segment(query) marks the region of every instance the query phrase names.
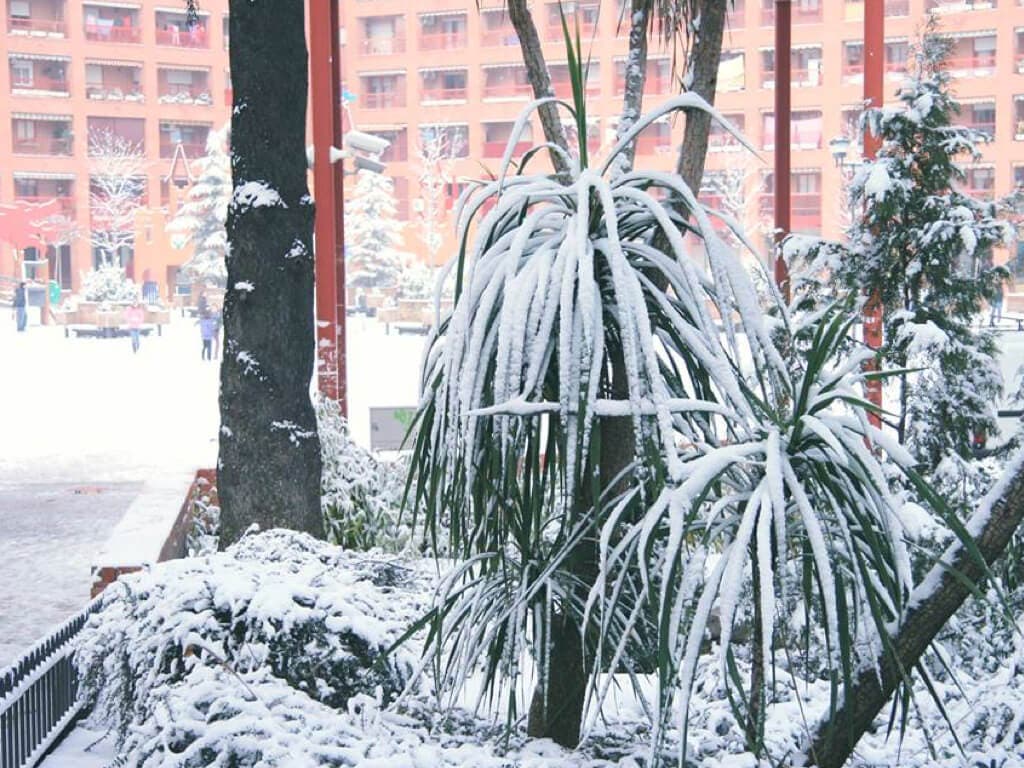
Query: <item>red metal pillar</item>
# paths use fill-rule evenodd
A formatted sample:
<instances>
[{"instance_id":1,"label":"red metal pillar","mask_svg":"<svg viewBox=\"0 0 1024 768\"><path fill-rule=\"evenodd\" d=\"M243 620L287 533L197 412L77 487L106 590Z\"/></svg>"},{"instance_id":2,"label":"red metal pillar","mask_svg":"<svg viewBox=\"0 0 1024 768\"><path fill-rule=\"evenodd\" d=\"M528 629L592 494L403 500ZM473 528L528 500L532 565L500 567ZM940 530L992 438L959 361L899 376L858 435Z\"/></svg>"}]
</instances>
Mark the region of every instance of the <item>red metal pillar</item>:
<instances>
[{"instance_id":1,"label":"red metal pillar","mask_svg":"<svg viewBox=\"0 0 1024 768\"><path fill-rule=\"evenodd\" d=\"M884 103L884 0L866 0L864 10L864 99L868 108L881 108ZM873 350L879 349L883 341L882 324L883 316L878 296L876 292L869 298L864 310L864 342ZM881 140L866 129L863 139L864 157L866 161L875 159ZM878 407L882 408L882 385L880 380L867 381L866 392L868 401ZM878 371L878 359L874 358L865 365L867 371ZM870 414L871 423L877 427L881 427L881 417Z\"/></svg>"},{"instance_id":2,"label":"red metal pillar","mask_svg":"<svg viewBox=\"0 0 1024 768\"><path fill-rule=\"evenodd\" d=\"M345 355L345 309L343 243L343 167L341 162L331 163L331 148L342 146L338 0L317 0L309 3L311 110L314 153L314 197L316 208L314 231L316 286L317 355L319 390L327 397L337 400L343 414L347 415Z\"/></svg>"},{"instance_id":3,"label":"red metal pillar","mask_svg":"<svg viewBox=\"0 0 1024 768\"><path fill-rule=\"evenodd\" d=\"M775 125L774 202L775 255L774 260L774 279L787 304L790 299L790 285L788 268L782 255L781 242L791 231L791 154L790 131L791 101L791 0L775 0L775 108L774 121Z\"/></svg>"}]
</instances>

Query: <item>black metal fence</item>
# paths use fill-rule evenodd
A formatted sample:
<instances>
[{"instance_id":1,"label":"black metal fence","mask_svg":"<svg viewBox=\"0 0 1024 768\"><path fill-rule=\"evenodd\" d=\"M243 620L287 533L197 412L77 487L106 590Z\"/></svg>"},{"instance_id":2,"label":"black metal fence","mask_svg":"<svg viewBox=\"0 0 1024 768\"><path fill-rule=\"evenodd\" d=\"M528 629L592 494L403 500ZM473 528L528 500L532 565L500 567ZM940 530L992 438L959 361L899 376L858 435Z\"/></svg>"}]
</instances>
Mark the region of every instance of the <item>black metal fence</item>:
<instances>
[{"instance_id":1,"label":"black metal fence","mask_svg":"<svg viewBox=\"0 0 1024 768\"><path fill-rule=\"evenodd\" d=\"M0 768L29 768L36 765L80 712L82 703L78 700L78 678L71 656L71 641L83 627L88 617L98 607L95 601L79 613L66 621L12 665L0 671Z\"/></svg>"}]
</instances>

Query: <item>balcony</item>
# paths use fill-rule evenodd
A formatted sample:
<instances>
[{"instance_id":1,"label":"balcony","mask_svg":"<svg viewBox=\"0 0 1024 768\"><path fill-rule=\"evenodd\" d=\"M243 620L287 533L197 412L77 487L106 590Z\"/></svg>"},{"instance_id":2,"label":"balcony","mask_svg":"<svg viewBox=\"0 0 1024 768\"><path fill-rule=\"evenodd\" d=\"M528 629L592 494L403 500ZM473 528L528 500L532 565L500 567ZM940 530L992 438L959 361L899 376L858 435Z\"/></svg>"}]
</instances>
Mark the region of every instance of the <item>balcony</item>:
<instances>
[{"instance_id":1,"label":"balcony","mask_svg":"<svg viewBox=\"0 0 1024 768\"><path fill-rule=\"evenodd\" d=\"M969 55L954 56L947 60L947 70L952 77L987 77L995 75L996 59L995 52Z\"/></svg>"},{"instance_id":2,"label":"balcony","mask_svg":"<svg viewBox=\"0 0 1024 768\"><path fill-rule=\"evenodd\" d=\"M8 33L12 35L22 35L40 37L50 37L61 38L66 37L66 25L63 19L34 18L15 16L8 16Z\"/></svg>"},{"instance_id":3,"label":"balcony","mask_svg":"<svg viewBox=\"0 0 1024 768\"><path fill-rule=\"evenodd\" d=\"M178 145L180 144L187 158L193 160L206 156L206 142L195 140L176 142L161 136L159 147L160 158L167 159L172 158Z\"/></svg>"},{"instance_id":4,"label":"balcony","mask_svg":"<svg viewBox=\"0 0 1024 768\"><path fill-rule=\"evenodd\" d=\"M790 214L792 231L814 234L819 234L821 230L821 193L796 193L791 195ZM759 201L759 214L762 219L774 217L774 193L761 193Z\"/></svg>"},{"instance_id":5,"label":"balcony","mask_svg":"<svg viewBox=\"0 0 1024 768\"><path fill-rule=\"evenodd\" d=\"M145 100L141 81L142 73L141 66L134 64L99 64L86 61L86 97L91 100L121 101L141 103Z\"/></svg>"},{"instance_id":6,"label":"balcony","mask_svg":"<svg viewBox=\"0 0 1024 768\"><path fill-rule=\"evenodd\" d=\"M73 219L75 215L75 200L72 196L64 195L60 196L50 195L31 195L21 194L16 191L15 196L16 200L36 205L48 203L53 200L57 200L57 214Z\"/></svg>"},{"instance_id":7,"label":"balcony","mask_svg":"<svg viewBox=\"0 0 1024 768\"><path fill-rule=\"evenodd\" d=\"M726 29L742 29L745 25L745 13L744 0L735 0L735 3L727 6L728 10L726 16Z\"/></svg>"},{"instance_id":8,"label":"balcony","mask_svg":"<svg viewBox=\"0 0 1024 768\"><path fill-rule=\"evenodd\" d=\"M791 83L793 87L816 87L822 85L821 67L801 68L792 67L791 72ZM762 88L771 89L775 87L775 70L767 70L762 72L761 85Z\"/></svg>"},{"instance_id":9,"label":"balcony","mask_svg":"<svg viewBox=\"0 0 1024 768\"><path fill-rule=\"evenodd\" d=\"M794 25L803 24L819 23L823 21L822 4L794 2L791 7L791 20ZM761 26L775 26L775 5L774 0L762 0L761 21Z\"/></svg>"},{"instance_id":10,"label":"balcony","mask_svg":"<svg viewBox=\"0 0 1024 768\"><path fill-rule=\"evenodd\" d=\"M467 47L468 39L466 29L457 31L447 32L421 33L419 37L419 50L448 50Z\"/></svg>"},{"instance_id":11,"label":"balcony","mask_svg":"<svg viewBox=\"0 0 1024 768\"><path fill-rule=\"evenodd\" d=\"M13 152L17 155L67 157L72 156L72 141L70 136L58 136L50 134L36 134L35 136L23 138L15 136L13 142Z\"/></svg>"},{"instance_id":12,"label":"balcony","mask_svg":"<svg viewBox=\"0 0 1024 768\"><path fill-rule=\"evenodd\" d=\"M208 71L168 69L160 69L158 72L159 102L163 104L176 104L210 106L213 102L209 87Z\"/></svg>"},{"instance_id":13,"label":"balcony","mask_svg":"<svg viewBox=\"0 0 1024 768\"><path fill-rule=\"evenodd\" d=\"M12 59L10 68L11 88L12 95L20 96L55 97L67 97L71 94L67 79L67 62L45 62L26 59Z\"/></svg>"},{"instance_id":14,"label":"balcony","mask_svg":"<svg viewBox=\"0 0 1024 768\"><path fill-rule=\"evenodd\" d=\"M393 36L377 36L364 38L361 42L360 48L362 53L370 56L400 54L406 52L406 42L404 36L398 35Z\"/></svg>"},{"instance_id":15,"label":"balcony","mask_svg":"<svg viewBox=\"0 0 1024 768\"><path fill-rule=\"evenodd\" d=\"M171 23L163 25L158 24L157 31L157 45L165 45L175 48L210 48L210 41L206 25L202 22L189 30L183 21L177 24Z\"/></svg>"},{"instance_id":16,"label":"balcony","mask_svg":"<svg viewBox=\"0 0 1024 768\"><path fill-rule=\"evenodd\" d=\"M497 140L495 141L485 141L483 144L483 158L502 158L508 146L508 142ZM534 144L530 141L519 141L513 147L512 157L520 157L529 150Z\"/></svg>"},{"instance_id":17,"label":"balcony","mask_svg":"<svg viewBox=\"0 0 1024 768\"><path fill-rule=\"evenodd\" d=\"M481 26L480 39L482 45L487 47L510 46L519 46L518 36L503 10L482 10L480 14Z\"/></svg>"},{"instance_id":18,"label":"balcony","mask_svg":"<svg viewBox=\"0 0 1024 768\"><path fill-rule=\"evenodd\" d=\"M528 82L499 82L485 83L482 92L483 98L498 99L524 99L532 97L533 93L532 87Z\"/></svg>"},{"instance_id":19,"label":"balcony","mask_svg":"<svg viewBox=\"0 0 1024 768\"><path fill-rule=\"evenodd\" d=\"M465 86L460 87L424 87L421 93L421 100L425 102L456 101L464 101L467 97L467 91Z\"/></svg>"},{"instance_id":20,"label":"balcony","mask_svg":"<svg viewBox=\"0 0 1024 768\"><path fill-rule=\"evenodd\" d=\"M369 109L377 109L402 108L406 106L406 97L404 92L390 91L380 91L378 92L368 92L361 95L362 103Z\"/></svg>"},{"instance_id":21,"label":"balcony","mask_svg":"<svg viewBox=\"0 0 1024 768\"><path fill-rule=\"evenodd\" d=\"M636 154L641 155L661 154L670 152L672 151L671 138L671 134L657 134L645 133L637 137L636 142Z\"/></svg>"},{"instance_id":22,"label":"balcony","mask_svg":"<svg viewBox=\"0 0 1024 768\"><path fill-rule=\"evenodd\" d=\"M127 26L101 23L95 22L91 23L87 21L84 28L86 39L96 42L127 44L140 44L142 40L142 29L138 26Z\"/></svg>"}]
</instances>

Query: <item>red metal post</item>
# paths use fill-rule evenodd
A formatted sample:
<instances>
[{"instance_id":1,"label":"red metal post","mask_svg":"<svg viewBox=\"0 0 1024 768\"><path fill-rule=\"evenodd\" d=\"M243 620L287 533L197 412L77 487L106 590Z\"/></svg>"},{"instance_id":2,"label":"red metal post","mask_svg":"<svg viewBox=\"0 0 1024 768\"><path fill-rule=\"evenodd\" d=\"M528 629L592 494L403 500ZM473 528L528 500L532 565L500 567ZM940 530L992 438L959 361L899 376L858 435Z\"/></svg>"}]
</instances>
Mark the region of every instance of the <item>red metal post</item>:
<instances>
[{"instance_id":1,"label":"red metal post","mask_svg":"<svg viewBox=\"0 0 1024 768\"><path fill-rule=\"evenodd\" d=\"M331 148L342 146L339 65L339 21L338 0L317 0L309 4L310 66L312 134L314 150L313 187L316 212L314 225L318 382L321 393L338 401L343 414L347 415L345 363L345 309L343 243L343 167L341 162L331 163Z\"/></svg>"},{"instance_id":2,"label":"red metal post","mask_svg":"<svg viewBox=\"0 0 1024 768\"><path fill-rule=\"evenodd\" d=\"M864 11L864 54L865 58L864 99L868 108L882 108L884 100L884 0L866 0ZM878 350L883 343L882 322L882 310L877 293L869 298L864 310L864 341L871 349ZM863 138L864 156L865 161L874 159L880 146L880 139L867 130ZM880 408L882 407L882 386L880 380L867 381L866 392L868 401ZM878 370L878 359L871 359L865 367L869 372ZM877 427L881 427L881 418L870 414L871 423Z\"/></svg>"},{"instance_id":3,"label":"red metal post","mask_svg":"<svg viewBox=\"0 0 1024 768\"><path fill-rule=\"evenodd\" d=\"M791 0L775 0L775 112L774 117L775 129L774 194L775 241L774 280L787 303L790 298L790 285L788 268L782 254L781 242L791 231L791 149L790 138L791 94Z\"/></svg>"}]
</instances>

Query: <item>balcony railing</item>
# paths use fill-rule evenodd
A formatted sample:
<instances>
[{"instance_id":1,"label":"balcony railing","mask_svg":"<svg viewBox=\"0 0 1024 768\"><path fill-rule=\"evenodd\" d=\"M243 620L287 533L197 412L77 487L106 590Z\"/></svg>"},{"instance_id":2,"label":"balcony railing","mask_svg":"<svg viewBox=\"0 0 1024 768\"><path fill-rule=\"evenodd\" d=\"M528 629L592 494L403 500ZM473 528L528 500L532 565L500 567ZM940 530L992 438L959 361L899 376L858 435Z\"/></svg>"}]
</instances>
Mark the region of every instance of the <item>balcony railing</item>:
<instances>
[{"instance_id":1,"label":"balcony railing","mask_svg":"<svg viewBox=\"0 0 1024 768\"><path fill-rule=\"evenodd\" d=\"M205 142L173 142L164 140L160 142L159 151L161 158L172 158L178 145L180 144L187 158L193 159L205 157L206 153L206 146Z\"/></svg>"},{"instance_id":2,"label":"balcony railing","mask_svg":"<svg viewBox=\"0 0 1024 768\"><path fill-rule=\"evenodd\" d=\"M16 17L8 17L8 33L14 34L61 37L66 36L66 25L63 20Z\"/></svg>"},{"instance_id":3,"label":"balcony railing","mask_svg":"<svg viewBox=\"0 0 1024 768\"><path fill-rule=\"evenodd\" d=\"M822 78L820 69L800 68L793 67L791 70L791 82L793 87L813 87L820 86ZM770 70L766 70L762 72L761 83L761 88L774 88L775 84L776 74L774 69Z\"/></svg>"},{"instance_id":4,"label":"balcony railing","mask_svg":"<svg viewBox=\"0 0 1024 768\"><path fill-rule=\"evenodd\" d=\"M381 109L401 107L405 107L406 103L406 98L404 93L394 92L371 92L360 96L367 108L374 109Z\"/></svg>"},{"instance_id":5,"label":"balcony railing","mask_svg":"<svg viewBox=\"0 0 1024 768\"><path fill-rule=\"evenodd\" d=\"M183 104L212 105L213 100L209 90L206 86L202 86L178 84L166 84L157 100L161 103L170 104Z\"/></svg>"},{"instance_id":6,"label":"balcony railing","mask_svg":"<svg viewBox=\"0 0 1024 768\"><path fill-rule=\"evenodd\" d=\"M465 100L467 97L467 91L464 86L459 88L425 88L421 93L422 100L427 101L454 101Z\"/></svg>"},{"instance_id":7,"label":"balcony railing","mask_svg":"<svg viewBox=\"0 0 1024 768\"><path fill-rule=\"evenodd\" d=\"M996 57L994 53L987 53L964 56L953 57L947 60L947 71L954 76L971 76L978 77L992 75L996 65Z\"/></svg>"},{"instance_id":8,"label":"balcony railing","mask_svg":"<svg viewBox=\"0 0 1024 768\"><path fill-rule=\"evenodd\" d=\"M908 16L910 11L910 5L909 0L886 0L885 5L885 15L888 17L901 17Z\"/></svg>"},{"instance_id":9,"label":"balcony railing","mask_svg":"<svg viewBox=\"0 0 1024 768\"><path fill-rule=\"evenodd\" d=\"M123 101L140 103L144 102L144 92L140 89L134 88L126 90L119 86L115 86L93 85L86 88L86 95L88 99L93 100Z\"/></svg>"},{"instance_id":10,"label":"balcony railing","mask_svg":"<svg viewBox=\"0 0 1024 768\"><path fill-rule=\"evenodd\" d=\"M419 48L422 50L444 50L467 47L467 34L465 30L456 32L428 33L422 33L419 38Z\"/></svg>"},{"instance_id":11,"label":"balcony railing","mask_svg":"<svg viewBox=\"0 0 1024 768\"><path fill-rule=\"evenodd\" d=\"M515 30L511 27L504 28L483 30L481 34L481 44L484 46L519 46L519 41Z\"/></svg>"},{"instance_id":12,"label":"balcony railing","mask_svg":"<svg viewBox=\"0 0 1024 768\"><path fill-rule=\"evenodd\" d=\"M23 139L14 138L13 149L15 154L46 156L70 156L72 152L72 143L70 138L45 138Z\"/></svg>"},{"instance_id":13,"label":"balcony railing","mask_svg":"<svg viewBox=\"0 0 1024 768\"><path fill-rule=\"evenodd\" d=\"M207 48L209 42L206 28L202 26L197 26L189 30L181 30L173 26L169 29L156 29L156 41L158 45L186 48Z\"/></svg>"},{"instance_id":14,"label":"balcony railing","mask_svg":"<svg viewBox=\"0 0 1024 768\"><path fill-rule=\"evenodd\" d=\"M661 94L670 92L673 86L672 78L659 76L654 77L648 76L645 82L645 93L652 94ZM614 87L616 93L622 93L626 85L626 81L624 76L617 76L615 82Z\"/></svg>"},{"instance_id":15,"label":"balcony railing","mask_svg":"<svg viewBox=\"0 0 1024 768\"><path fill-rule=\"evenodd\" d=\"M58 212L64 216L73 217L75 213L75 201L73 197L69 196L56 196L36 195L32 196L16 194L15 196L17 200L27 202L33 204L45 204L56 199Z\"/></svg>"},{"instance_id":16,"label":"balcony railing","mask_svg":"<svg viewBox=\"0 0 1024 768\"><path fill-rule=\"evenodd\" d=\"M21 93L30 92L45 93L49 94L58 93L66 95L69 93L69 85L67 79L61 79L35 74L30 82L20 82L13 80L11 85L12 91Z\"/></svg>"},{"instance_id":17,"label":"balcony railing","mask_svg":"<svg viewBox=\"0 0 1024 768\"><path fill-rule=\"evenodd\" d=\"M990 138L995 137L996 127L995 121L992 122L985 122L969 123L965 125L972 130L985 134Z\"/></svg>"},{"instance_id":18,"label":"balcony railing","mask_svg":"<svg viewBox=\"0 0 1024 768\"><path fill-rule=\"evenodd\" d=\"M404 53L406 49L405 40L404 36L379 36L364 38L361 42L361 52L366 55L389 55L393 54Z\"/></svg>"},{"instance_id":19,"label":"balcony railing","mask_svg":"<svg viewBox=\"0 0 1024 768\"><path fill-rule=\"evenodd\" d=\"M532 86L528 83L502 83L498 84L485 85L482 94L484 98L529 98L533 93Z\"/></svg>"},{"instance_id":20,"label":"balcony railing","mask_svg":"<svg viewBox=\"0 0 1024 768\"><path fill-rule=\"evenodd\" d=\"M710 133L708 137L708 148L712 151L738 148L742 146L736 138L730 134L725 132L719 132L715 133ZM742 132L744 126L738 126L739 130Z\"/></svg>"},{"instance_id":21,"label":"balcony railing","mask_svg":"<svg viewBox=\"0 0 1024 768\"><path fill-rule=\"evenodd\" d=\"M131 44L142 43L142 28L137 26L114 26L90 24L85 24L85 36L89 41Z\"/></svg>"},{"instance_id":22,"label":"balcony railing","mask_svg":"<svg viewBox=\"0 0 1024 768\"><path fill-rule=\"evenodd\" d=\"M648 135L640 135L636 141L636 154L645 155L670 152L672 149L670 136Z\"/></svg>"},{"instance_id":23,"label":"balcony railing","mask_svg":"<svg viewBox=\"0 0 1024 768\"><path fill-rule=\"evenodd\" d=\"M858 80L862 78L864 74L864 63L858 63L856 64L848 63L843 65L842 76L844 80ZM887 74L902 74L906 72L908 65L908 61L885 61L884 70Z\"/></svg>"},{"instance_id":24,"label":"balcony railing","mask_svg":"<svg viewBox=\"0 0 1024 768\"><path fill-rule=\"evenodd\" d=\"M547 25L544 35L544 40L551 42L560 42L564 40L564 32L561 23ZM588 39L594 36L596 28L596 23L592 22L586 23L581 21L579 29L581 39ZM575 25L570 21L569 27L571 35L575 35Z\"/></svg>"},{"instance_id":25,"label":"balcony railing","mask_svg":"<svg viewBox=\"0 0 1024 768\"><path fill-rule=\"evenodd\" d=\"M508 146L508 140L499 140L497 141L485 141L483 145L483 156L486 158L502 158ZM533 145L533 141L522 141L515 143L512 156L520 157L530 149Z\"/></svg>"},{"instance_id":26,"label":"balcony railing","mask_svg":"<svg viewBox=\"0 0 1024 768\"><path fill-rule=\"evenodd\" d=\"M556 96L562 99L571 99L572 95L572 83L568 80L553 80L551 84L553 90ZM600 81L596 78L591 81L589 79L585 86L585 93L589 95L600 95Z\"/></svg>"},{"instance_id":27,"label":"balcony railing","mask_svg":"<svg viewBox=\"0 0 1024 768\"><path fill-rule=\"evenodd\" d=\"M803 7L797 3L793 3L791 7L791 18L793 24L799 24L820 23L823 19L822 7L820 4L816 7ZM775 22L775 8L774 3L769 6L763 6L761 10L761 26L774 26Z\"/></svg>"},{"instance_id":28,"label":"balcony railing","mask_svg":"<svg viewBox=\"0 0 1024 768\"><path fill-rule=\"evenodd\" d=\"M821 193L799 193L791 195L791 228L795 231L819 231L821 226ZM760 217L771 217L774 213L774 193L761 193L759 203Z\"/></svg>"}]
</instances>

